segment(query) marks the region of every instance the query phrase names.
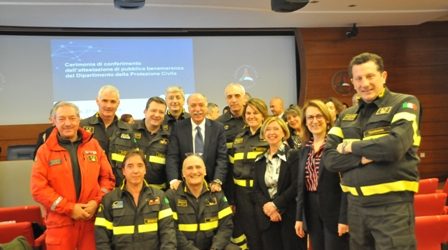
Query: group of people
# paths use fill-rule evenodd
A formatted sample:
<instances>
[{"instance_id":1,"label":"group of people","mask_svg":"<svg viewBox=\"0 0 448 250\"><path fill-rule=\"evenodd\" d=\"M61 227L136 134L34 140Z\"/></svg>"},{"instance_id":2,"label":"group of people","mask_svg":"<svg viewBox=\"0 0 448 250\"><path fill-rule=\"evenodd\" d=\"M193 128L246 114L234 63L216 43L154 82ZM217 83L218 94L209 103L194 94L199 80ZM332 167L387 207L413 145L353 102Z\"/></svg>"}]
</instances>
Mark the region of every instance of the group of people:
<instances>
[{"instance_id":1,"label":"group of people","mask_svg":"<svg viewBox=\"0 0 448 250\"><path fill-rule=\"evenodd\" d=\"M354 57L348 66L359 103L343 110L336 99L306 101L303 106L293 105L284 110L282 98L273 97L268 106L262 99L254 97L248 99L244 87L237 83L229 83L224 90L227 105L226 112L217 118L207 118L209 108L216 108L202 93L192 93L187 100L188 112L183 108L185 100L183 91L179 86L166 89L165 98L150 97L144 109L145 118L129 124L117 118L115 113L120 102L119 91L113 86L107 85L100 88L97 99L98 113L81 121L78 108L74 104L62 101L55 104L50 114L54 128L48 130L37 152L31 178L31 191L34 198L47 209L46 222L46 246L51 249L307 249L307 234L313 249L415 249L413 202L413 194L418 188L418 159L420 107L418 100L413 96L391 92L385 85L387 77L382 58L374 53L363 53Z\"/></svg>"}]
</instances>

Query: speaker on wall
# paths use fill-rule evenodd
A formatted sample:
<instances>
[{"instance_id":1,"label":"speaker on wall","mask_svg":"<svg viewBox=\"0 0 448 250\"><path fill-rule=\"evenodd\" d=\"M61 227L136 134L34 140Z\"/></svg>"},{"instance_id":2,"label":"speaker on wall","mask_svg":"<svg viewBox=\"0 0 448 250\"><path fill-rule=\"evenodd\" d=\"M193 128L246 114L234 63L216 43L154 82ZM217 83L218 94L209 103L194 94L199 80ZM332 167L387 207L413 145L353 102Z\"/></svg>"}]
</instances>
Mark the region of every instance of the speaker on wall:
<instances>
[{"instance_id":1,"label":"speaker on wall","mask_svg":"<svg viewBox=\"0 0 448 250\"><path fill-rule=\"evenodd\" d=\"M273 11L278 12L292 12L302 8L308 4L309 2L309 0L271 0L271 7Z\"/></svg>"}]
</instances>

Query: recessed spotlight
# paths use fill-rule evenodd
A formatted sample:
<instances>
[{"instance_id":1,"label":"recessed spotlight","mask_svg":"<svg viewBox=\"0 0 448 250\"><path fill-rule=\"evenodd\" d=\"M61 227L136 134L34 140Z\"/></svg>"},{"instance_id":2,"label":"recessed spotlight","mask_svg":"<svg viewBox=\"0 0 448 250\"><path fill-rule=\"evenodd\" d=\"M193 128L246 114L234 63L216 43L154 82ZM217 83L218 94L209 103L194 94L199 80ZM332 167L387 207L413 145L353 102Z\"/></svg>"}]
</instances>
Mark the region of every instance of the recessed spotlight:
<instances>
[{"instance_id":1,"label":"recessed spotlight","mask_svg":"<svg viewBox=\"0 0 448 250\"><path fill-rule=\"evenodd\" d=\"M355 4L350 4L352 5L348 5L348 7L353 8L353 7L357 7L357 5Z\"/></svg>"}]
</instances>

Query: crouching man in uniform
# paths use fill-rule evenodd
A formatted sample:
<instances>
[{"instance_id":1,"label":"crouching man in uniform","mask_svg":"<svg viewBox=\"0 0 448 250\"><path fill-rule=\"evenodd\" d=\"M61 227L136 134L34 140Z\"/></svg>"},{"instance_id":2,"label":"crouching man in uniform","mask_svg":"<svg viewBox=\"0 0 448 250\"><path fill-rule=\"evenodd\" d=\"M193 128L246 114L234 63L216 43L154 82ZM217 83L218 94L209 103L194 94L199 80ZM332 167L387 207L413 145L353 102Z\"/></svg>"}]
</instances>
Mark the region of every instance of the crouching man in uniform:
<instances>
[{"instance_id":1,"label":"crouching man in uniform","mask_svg":"<svg viewBox=\"0 0 448 250\"><path fill-rule=\"evenodd\" d=\"M121 187L117 187L111 192L104 196L103 200L99 207L95 223L96 249L145 249L149 250L168 249L176 249L176 237L173 220L173 214L168 201L163 192L157 189L150 187L144 180L146 171L145 158L142 152L133 150L127 153L123 162L122 172L125 179Z\"/></svg>"},{"instance_id":2,"label":"crouching man in uniform","mask_svg":"<svg viewBox=\"0 0 448 250\"><path fill-rule=\"evenodd\" d=\"M232 211L222 191L212 193L205 180L206 170L204 162L201 157L194 155L190 155L184 160L182 168L182 175L184 180L176 190L168 190L166 193L173 211L173 217L175 221L178 249L183 250L201 250L236 249L240 248L230 243L233 228L232 217Z\"/></svg>"}]
</instances>

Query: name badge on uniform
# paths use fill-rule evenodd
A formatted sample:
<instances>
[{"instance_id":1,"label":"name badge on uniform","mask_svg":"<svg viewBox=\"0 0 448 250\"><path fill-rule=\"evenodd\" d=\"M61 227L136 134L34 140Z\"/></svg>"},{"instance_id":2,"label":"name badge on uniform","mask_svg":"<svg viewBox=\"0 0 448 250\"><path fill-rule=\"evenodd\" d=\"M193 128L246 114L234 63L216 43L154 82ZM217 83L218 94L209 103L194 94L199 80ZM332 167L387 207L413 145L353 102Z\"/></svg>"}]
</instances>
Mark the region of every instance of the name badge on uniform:
<instances>
[{"instance_id":1,"label":"name badge on uniform","mask_svg":"<svg viewBox=\"0 0 448 250\"><path fill-rule=\"evenodd\" d=\"M130 140L131 138L129 134L127 133L122 133L120 136L121 139L126 139Z\"/></svg>"},{"instance_id":2,"label":"name badge on uniform","mask_svg":"<svg viewBox=\"0 0 448 250\"><path fill-rule=\"evenodd\" d=\"M235 138L234 143L235 144L239 144L243 143L244 139L245 138L239 137L237 138Z\"/></svg>"},{"instance_id":3,"label":"name badge on uniform","mask_svg":"<svg viewBox=\"0 0 448 250\"><path fill-rule=\"evenodd\" d=\"M180 207L187 207L188 205L187 200L183 199L178 199L177 202L177 206Z\"/></svg>"},{"instance_id":4,"label":"name badge on uniform","mask_svg":"<svg viewBox=\"0 0 448 250\"><path fill-rule=\"evenodd\" d=\"M92 134L94 133L95 128L92 126L83 126L83 129L88 132Z\"/></svg>"},{"instance_id":5,"label":"name badge on uniform","mask_svg":"<svg viewBox=\"0 0 448 250\"><path fill-rule=\"evenodd\" d=\"M159 205L160 203L160 199L161 198L157 197L153 199L149 199L148 201L148 205Z\"/></svg>"},{"instance_id":6,"label":"name badge on uniform","mask_svg":"<svg viewBox=\"0 0 448 250\"><path fill-rule=\"evenodd\" d=\"M141 138L141 133L139 132L135 132L134 135L135 139L136 139L140 140Z\"/></svg>"},{"instance_id":7,"label":"name badge on uniform","mask_svg":"<svg viewBox=\"0 0 448 250\"><path fill-rule=\"evenodd\" d=\"M124 204L122 200L118 200L120 201L114 201L112 204L112 209L120 209L124 207Z\"/></svg>"},{"instance_id":8,"label":"name badge on uniform","mask_svg":"<svg viewBox=\"0 0 448 250\"><path fill-rule=\"evenodd\" d=\"M393 107L389 106L387 107L382 107L377 110L376 115L380 115L387 114L391 112L392 108Z\"/></svg>"},{"instance_id":9,"label":"name badge on uniform","mask_svg":"<svg viewBox=\"0 0 448 250\"><path fill-rule=\"evenodd\" d=\"M212 197L214 198L210 198L207 202L206 205L209 206L217 205L217 201L216 197Z\"/></svg>"},{"instance_id":10,"label":"name badge on uniform","mask_svg":"<svg viewBox=\"0 0 448 250\"><path fill-rule=\"evenodd\" d=\"M342 119L342 120L347 121L354 121L356 119L357 115L358 114L345 114L343 118Z\"/></svg>"},{"instance_id":11,"label":"name badge on uniform","mask_svg":"<svg viewBox=\"0 0 448 250\"><path fill-rule=\"evenodd\" d=\"M144 224L152 224L157 223L157 218L144 218Z\"/></svg>"},{"instance_id":12,"label":"name badge on uniform","mask_svg":"<svg viewBox=\"0 0 448 250\"><path fill-rule=\"evenodd\" d=\"M52 159L51 161L50 159L49 166L51 166L58 165L62 163L62 160L60 159Z\"/></svg>"}]
</instances>

